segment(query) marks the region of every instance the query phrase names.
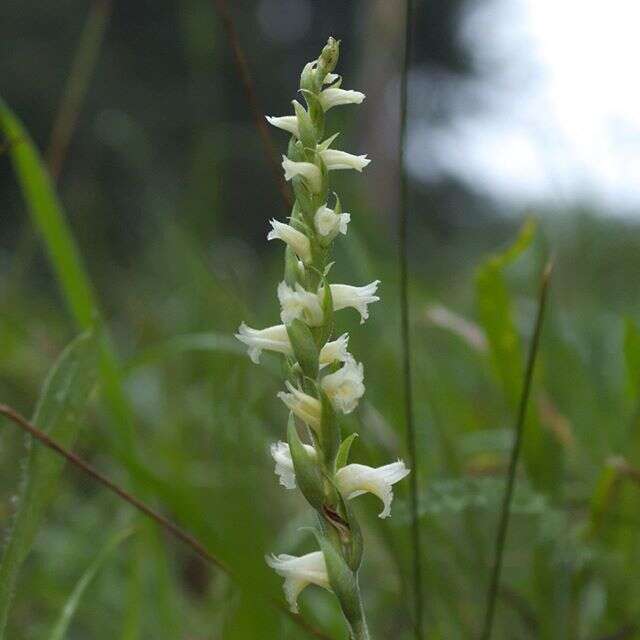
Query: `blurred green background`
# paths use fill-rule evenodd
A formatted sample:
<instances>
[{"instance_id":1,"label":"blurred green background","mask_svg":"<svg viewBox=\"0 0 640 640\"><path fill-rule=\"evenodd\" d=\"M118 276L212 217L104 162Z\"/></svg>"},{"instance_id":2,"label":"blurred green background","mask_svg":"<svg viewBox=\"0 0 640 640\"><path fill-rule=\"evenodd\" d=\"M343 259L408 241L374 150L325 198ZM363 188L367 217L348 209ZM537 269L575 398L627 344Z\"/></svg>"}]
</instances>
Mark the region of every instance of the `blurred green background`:
<instances>
[{"instance_id":1,"label":"blurred green background","mask_svg":"<svg viewBox=\"0 0 640 640\"><path fill-rule=\"evenodd\" d=\"M300 497L279 488L267 448L284 434L285 410L274 397L282 384L279 359L265 355L261 368L252 364L232 335L242 320L255 327L276 323L278 315L275 287L282 274L282 250L265 242L268 219L286 215L261 145L215 2L25 2L0 5L2 98L31 135L46 161L55 161L54 122L78 89L78 115L57 180L57 192L110 337L84 346L83 369L69 375L75 385L94 374L98 381L86 408L61 421L79 429L72 448L95 466L190 530L234 571L233 579L210 567L73 468L62 471L16 585L5 638L54 638L53 630L68 598L101 549L130 526L135 532L108 554L76 607L65 638L188 639L302 638L306 635L270 604L268 598L280 598L280 580L263 564L264 553L302 553L313 549L310 512ZM549 202L509 210L450 175L427 181L410 180L410 311L427 639L474 639L480 634L502 491L541 270L551 254L555 269L516 490L494 637L588 640L640 637L639 612L640 340L636 275L640 266L640 230L634 217L608 217L588 198L562 208ZM382 299L363 328L349 313L339 319L351 335L351 350L365 364L367 396L343 428L361 434L352 451L356 461L371 465L406 456L402 395L396 226L398 89L404 27L402 2L261 0L229 4L263 110L271 115L287 114L302 64L314 58L329 34L341 38L343 86L367 93L363 107L331 111L329 129L342 131L342 149L370 154L374 163L363 176L339 175L334 182L352 219L348 240L337 242L335 279L360 285L380 277ZM29 142L8 134L5 106L0 164L0 400L31 416L48 372L67 344L96 316L81 282L60 280L67 251L43 230L54 217L46 203L38 225L23 197L39 179L33 166L17 176L10 156ZM360 497L355 505L365 529L366 555L361 582L374 638L412 638L410 517L407 486L398 485L392 519L380 521L374 497ZM459 30L470 1L417 2L409 96L424 90L423 76L478 79L478 70ZM25 437L5 420L0 433L0 527L8 534L25 472ZM301 597L303 615L333 638L346 638L336 603L328 593L309 588ZM446 90L427 114L410 98L410 122L445 123L450 112ZM45 402L64 404L69 388L54 386ZM77 58L87 73L86 92L78 88ZM284 152L287 138L273 130L274 145Z\"/></svg>"}]
</instances>

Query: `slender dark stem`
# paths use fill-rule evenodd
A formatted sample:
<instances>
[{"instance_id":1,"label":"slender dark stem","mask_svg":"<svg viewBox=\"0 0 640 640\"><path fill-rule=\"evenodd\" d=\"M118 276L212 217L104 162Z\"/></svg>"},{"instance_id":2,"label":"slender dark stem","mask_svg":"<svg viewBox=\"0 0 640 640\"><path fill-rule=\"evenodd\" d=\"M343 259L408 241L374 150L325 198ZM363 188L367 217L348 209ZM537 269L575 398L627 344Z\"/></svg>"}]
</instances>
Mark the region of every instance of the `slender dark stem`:
<instances>
[{"instance_id":1,"label":"slender dark stem","mask_svg":"<svg viewBox=\"0 0 640 640\"><path fill-rule=\"evenodd\" d=\"M290 209L292 205L292 199L283 177L280 165L263 112L258 100L254 82L250 72L246 57L240 44L233 17L226 0L216 0L215 2L232 50L237 70L245 90L256 127L261 138L266 156L286 208Z\"/></svg>"},{"instance_id":2,"label":"slender dark stem","mask_svg":"<svg viewBox=\"0 0 640 640\"><path fill-rule=\"evenodd\" d=\"M405 163L405 155L407 131L407 86L408 70L411 52L413 12L413 0L406 0L405 11L405 37L400 89L400 138L398 148L399 178L400 187L398 224L401 320L402 357L406 430L406 443L412 471L410 478L412 526L413 574L415 638L421 640L423 633L423 605L420 532L418 518L418 478L419 472L413 409L411 359L409 320L408 265L407 245L408 237L408 187Z\"/></svg>"},{"instance_id":3,"label":"slender dark stem","mask_svg":"<svg viewBox=\"0 0 640 640\"><path fill-rule=\"evenodd\" d=\"M500 588L500 580L510 513L511 502L515 485L516 470L521 450L527 409L531 388L536 359L539 349L541 330L543 322L548 290L553 263L549 262L545 268L541 281L537 314L534 332L529 351L515 430L515 440L512 448L507 475L507 481L503 499L500 518L495 544L495 553L492 573L487 595L487 604L481 640L490 640L492 633L496 602Z\"/></svg>"},{"instance_id":4,"label":"slender dark stem","mask_svg":"<svg viewBox=\"0 0 640 640\"><path fill-rule=\"evenodd\" d=\"M67 151L99 54L111 13L112 4L111 0L94 0L87 17L64 93L58 109L52 130L49 148L47 152L47 160L52 177L56 180L60 175Z\"/></svg>"},{"instance_id":5,"label":"slender dark stem","mask_svg":"<svg viewBox=\"0 0 640 640\"><path fill-rule=\"evenodd\" d=\"M231 569L222 561L216 557L197 539L164 516L119 486L110 479L99 472L77 455L65 448L22 416L8 405L0 404L0 413L27 432L41 443L61 456L94 480L118 496L137 510L160 526L171 535L189 547L197 556L221 570L230 577L234 577ZM332 640L329 636L311 626L300 616L293 613L279 600L269 599L270 603L285 614L294 622L312 636L324 640Z\"/></svg>"}]
</instances>

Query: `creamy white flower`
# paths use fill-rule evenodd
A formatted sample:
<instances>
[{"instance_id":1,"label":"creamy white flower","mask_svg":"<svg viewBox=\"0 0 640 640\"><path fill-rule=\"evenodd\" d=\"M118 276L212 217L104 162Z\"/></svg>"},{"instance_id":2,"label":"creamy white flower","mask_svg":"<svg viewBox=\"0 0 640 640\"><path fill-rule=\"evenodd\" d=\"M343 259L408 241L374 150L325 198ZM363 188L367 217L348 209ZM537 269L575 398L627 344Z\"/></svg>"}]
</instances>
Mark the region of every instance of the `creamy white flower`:
<instances>
[{"instance_id":1,"label":"creamy white flower","mask_svg":"<svg viewBox=\"0 0 640 640\"><path fill-rule=\"evenodd\" d=\"M333 170L354 169L360 172L370 163L370 159L367 158L366 154L357 156L346 152L334 149L326 149L319 152L328 169Z\"/></svg>"},{"instance_id":2,"label":"creamy white flower","mask_svg":"<svg viewBox=\"0 0 640 640\"><path fill-rule=\"evenodd\" d=\"M285 173L285 180L289 181L294 177L299 175L305 179L309 187L315 193L319 193L321 186L321 173L319 168L314 164L307 162L300 162L294 161L283 155L282 165Z\"/></svg>"},{"instance_id":3,"label":"creamy white flower","mask_svg":"<svg viewBox=\"0 0 640 640\"><path fill-rule=\"evenodd\" d=\"M344 498L349 500L365 493L371 493L377 496L383 503L383 509L379 516L381 518L389 517L393 498L392 485L407 476L411 472L406 467L403 461L399 461L377 468L359 464L350 464L338 470L335 477L337 486Z\"/></svg>"},{"instance_id":4,"label":"creamy white flower","mask_svg":"<svg viewBox=\"0 0 640 640\"><path fill-rule=\"evenodd\" d=\"M319 400L294 387L289 381L286 381L286 385L289 392L280 392L276 395L295 415L316 431L320 428L321 420L321 404Z\"/></svg>"},{"instance_id":5,"label":"creamy white flower","mask_svg":"<svg viewBox=\"0 0 640 640\"><path fill-rule=\"evenodd\" d=\"M317 294L306 291L298 282L293 290L286 282L282 281L278 286L277 291L278 298L281 306L281 318L284 323L290 323L293 319L298 318L302 319L310 326L320 326L323 322L323 312Z\"/></svg>"},{"instance_id":6,"label":"creamy white flower","mask_svg":"<svg viewBox=\"0 0 640 640\"><path fill-rule=\"evenodd\" d=\"M283 241L292 248L292 249L304 263L308 263L312 261L310 240L304 234L288 224L272 219L270 222L272 229L267 236L267 240L279 239Z\"/></svg>"},{"instance_id":7,"label":"creamy white flower","mask_svg":"<svg viewBox=\"0 0 640 640\"><path fill-rule=\"evenodd\" d=\"M281 485L288 489L296 489L296 483L295 472L289 445L284 442L280 441L272 444L270 448L271 454L275 462L275 472L279 477ZM311 458L316 458L316 451L312 445L302 444Z\"/></svg>"},{"instance_id":8,"label":"creamy white flower","mask_svg":"<svg viewBox=\"0 0 640 640\"><path fill-rule=\"evenodd\" d=\"M338 74L332 73L327 73L325 77L323 84L330 84L337 80L340 76Z\"/></svg>"},{"instance_id":9,"label":"creamy white flower","mask_svg":"<svg viewBox=\"0 0 640 640\"><path fill-rule=\"evenodd\" d=\"M319 363L321 367L329 365L336 361L340 361L345 362L352 357L348 352L348 333L344 333L335 340L327 342L320 351L319 358Z\"/></svg>"},{"instance_id":10,"label":"creamy white flower","mask_svg":"<svg viewBox=\"0 0 640 640\"><path fill-rule=\"evenodd\" d=\"M350 221L351 217L349 213L336 214L335 211L324 205L317 209L314 218L314 222L316 230L321 236L326 237L335 235L338 233L347 234L347 226Z\"/></svg>"},{"instance_id":11,"label":"creamy white flower","mask_svg":"<svg viewBox=\"0 0 640 640\"><path fill-rule=\"evenodd\" d=\"M258 364L262 350L268 350L277 352L292 356L293 352L285 325L277 325L265 328L260 330L251 328L242 322L235 337L248 346L248 354L253 362Z\"/></svg>"},{"instance_id":12,"label":"creamy white flower","mask_svg":"<svg viewBox=\"0 0 640 640\"><path fill-rule=\"evenodd\" d=\"M320 550L298 557L285 554L267 556L265 559L267 564L285 579L283 589L291 611L298 613L297 599L302 590L311 583L331 591L324 556Z\"/></svg>"},{"instance_id":13,"label":"creamy white flower","mask_svg":"<svg viewBox=\"0 0 640 640\"><path fill-rule=\"evenodd\" d=\"M346 90L336 87L329 87L320 92L318 96L321 106L325 112L335 106L351 104L361 104L365 98L365 94L361 92L352 90Z\"/></svg>"},{"instance_id":14,"label":"creamy white flower","mask_svg":"<svg viewBox=\"0 0 640 640\"><path fill-rule=\"evenodd\" d=\"M321 382L321 386L335 408L346 414L351 413L357 406L359 400L363 395L365 391L365 387L363 383L363 367L362 363L357 363L353 357L349 357L340 369L334 373L325 376Z\"/></svg>"},{"instance_id":15,"label":"creamy white flower","mask_svg":"<svg viewBox=\"0 0 640 640\"><path fill-rule=\"evenodd\" d=\"M360 287L342 284L331 284L330 288L332 296L334 310L339 310L350 307L355 309L361 314L361 324L369 317L368 310L368 305L381 299L375 295L380 281L376 280L364 286Z\"/></svg>"},{"instance_id":16,"label":"creamy white flower","mask_svg":"<svg viewBox=\"0 0 640 640\"><path fill-rule=\"evenodd\" d=\"M266 120L272 125L278 128L288 132L298 138L300 137L298 121L296 115L289 115L287 116L282 116L278 117L274 116L265 116Z\"/></svg>"}]
</instances>

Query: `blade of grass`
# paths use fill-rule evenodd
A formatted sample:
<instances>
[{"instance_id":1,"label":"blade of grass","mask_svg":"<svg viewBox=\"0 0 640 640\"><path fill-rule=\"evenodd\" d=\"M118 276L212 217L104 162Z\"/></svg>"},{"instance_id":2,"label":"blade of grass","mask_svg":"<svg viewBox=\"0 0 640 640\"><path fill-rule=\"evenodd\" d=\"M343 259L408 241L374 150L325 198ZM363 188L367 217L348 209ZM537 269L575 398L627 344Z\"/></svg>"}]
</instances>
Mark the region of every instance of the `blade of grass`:
<instances>
[{"instance_id":1,"label":"blade of grass","mask_svg":"<svg viewBox=\"0 0 640 640\"><path fill-rule=\"evenodd\" d=\"M3 638L15 586L20 569L30 550L46 508L53 496L63 467L63 461L39 447L33 447L29 438L29 449L22 483L18 496L18 506L14 521L9 533L0 564L0 638ZM46 381L33 418L35 424L67 445L73 443L80 427L79 414L86 404L97 377L98 361L95 337L91 334L83 334L66 348L51 371Z\"/></svg>"},{"instance_id":2,"label":"blade of grass","mask_svg":"<svg viewBox=\"0 0 640 640\"><path fill-rule=\"evenodd\" d=\"M119 545L134 532L130 529L119 531L110 537L108 541L95 557L81 577L74 588L65 604L57 621L49 637L49 640L64 640L69 626L75 613L86 590L106 561Z\"/></svg>"},{"instance_id":3,"label":"blade of grass","mask_svg":"<svg viewBox=\"0 0 640 640\"><path fill-rule=\"evenodd\" d=\"M237 71L245 90L246 95L253 116L254 122L262 141L267 161L270 166L281 196L286 208L290 209L293 203L282 173L280 165L270 133L265 120L265 115L259 103L254 81L251 75L247 60L239 40L232 14L225 0L215 0L216 7L232 50Z\"/></svg>"},{"instance_id":4,"label":"blade of grass","mask_svg":"<svg viewBox=\"0 0 640 640\"><path fill-rule=\"evenodd\" d=\"M111 13L112 4L110 0L94 0L89 12L83 29L60 105L57 112L52 131L47 157L48 165L55 181L61 172L71 138L76 125L103 42Z\"/></svg>"},{"instance_id":5,"label":"blade of grass","mask_svg":"<svg viewBox=\"0 0 640 640\"><path fill-rule=\"evenodd\" d=\"M496 603L500 587L500 580L509 521L511 504L515 483L515 476L521 450L527 409L532 383L535 364L539 349L541 330L543 322L548 290L553 264L549 262L545 268L542 278L538 300L538 308L533 336L528 355L523 386L521 391L515 433L515 438L510 458L505 489L495 544L495 552L493 568L487 595L487 604L481 640L490 640L492 634Z\"/></svg>"},{"instance_id":6,"label":"blade of grass","mask_svg":"<svg viewBox=\"0 0 640 640\"><path fill-rule=\"evenodd\" d=\"M75 322L80 329L88 329L98 322L101 316L97 299L85 266L50 177L33 142L20 121L0 97L0 129L7 140L16 141L9 149L17 179L22 190L33 224L42 237L57 281ZM108 335L104 329L101 333L101 377L107 399L114 418L114 425L117 437L116 445L124 462L130 467L134 462L133 422L132 413L122 387L120 368Z\"/></svg>"},{"instance_id":7,"label":"blade of grass","mask_svg":"<svg viewBox=\"0 0 640 640\"><path fill-rule=\"evenodd\" d=\"M411 533L412 541L415 638L419 640L423 637L423 604L421 558L421 546L418 513L418 486L419 464L417 453L412 396L412 382L409 316L408 271L408 186L405 163L405 155L407 132L407 92L408 70L411 52L413 21L413 0L407 0L405 6L405 38L400 90L400 138L398 148L399 178L400 184L398 221L401 329L403 384L404 391L406 434L406 443L412 472L409 477L410 481L411 507Z\"/></svg>"},{"instance_id":8,"label":"blade of grass","mask_svg":"<svg viewBox=\"0 0 640 640\"><path fill-rule=\"evenodd\" d=\"M0 404L0 415L3 415L47 447L57 453L98 483L119 497L145 516L160 526L168 533L187 546L198 556L234 579L234 573L227 565L214 555L200 542L193 536L164 516L99 472L78 456L32 424L12 408L4 404ZM323 640L331 640L327 635L311 626L300 616L291 612L287 606L279 600L269 599L269 602L310 635Z\"/></svg>"}]
</instances>

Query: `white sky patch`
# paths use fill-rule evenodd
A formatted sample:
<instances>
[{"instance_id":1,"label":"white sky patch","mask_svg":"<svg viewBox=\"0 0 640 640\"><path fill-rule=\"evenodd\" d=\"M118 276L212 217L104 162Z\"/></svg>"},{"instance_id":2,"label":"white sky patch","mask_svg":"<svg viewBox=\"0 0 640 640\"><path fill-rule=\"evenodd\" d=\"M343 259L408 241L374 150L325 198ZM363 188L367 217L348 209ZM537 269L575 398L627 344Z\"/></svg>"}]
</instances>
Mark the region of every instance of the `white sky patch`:
<instances>
[{"instance_id":1,"label":"white sky patch","mask_svg":"<svg viewBox=\"0 0 640 640\"><path fill-rule=\"evenodd\" d=\"M418 107L413 121L408 152L410 170L417 178L430 179L448 173L513 206L542 202L566 205L585 200L607 211L622 213L640 212L640 36L640 0L491 0L480 3L466 18L462 36L475 56L480 75L467 83L452 111L452 119L439 126L420 124Z\"/></svg>"}]
</instances>

